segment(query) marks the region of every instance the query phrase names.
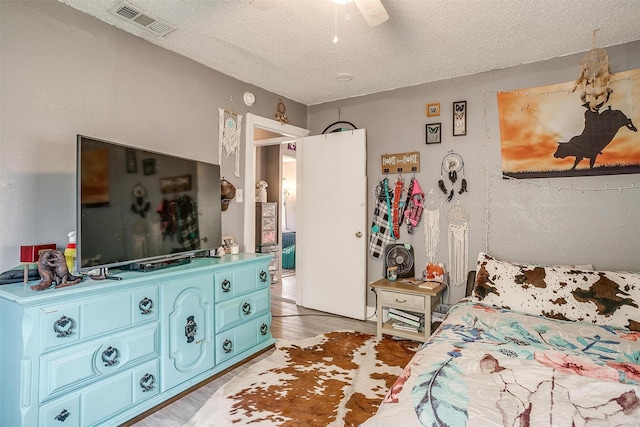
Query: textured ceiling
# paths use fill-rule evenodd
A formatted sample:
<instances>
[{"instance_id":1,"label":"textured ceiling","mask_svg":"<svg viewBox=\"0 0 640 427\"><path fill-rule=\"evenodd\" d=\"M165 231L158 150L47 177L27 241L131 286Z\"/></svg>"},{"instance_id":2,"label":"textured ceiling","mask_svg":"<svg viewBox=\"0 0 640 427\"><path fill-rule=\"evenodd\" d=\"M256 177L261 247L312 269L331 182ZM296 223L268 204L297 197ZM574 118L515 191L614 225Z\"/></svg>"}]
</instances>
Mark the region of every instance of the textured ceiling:
<instances>
[{"instance_id":1,"label":"textured ceiling","mask_svg":"<svg viewBox=\"0 0 640 427\"><path fill-rule=\"evenodd\" d=\"M369 27L354 5L336 6L329 0L274 0L271 9L261 10L249 5L249 0L130 0L129 3L150 15L178 28L162 38L108 12L120 0L59 0L64 3L115 26L228 75L305 104L310 105L461 76L588 51L593 47L592 34L597 28L596 47L606 47L640 39L640 0L381 0L391 18L379 26ZM335 80L338 73L350 73L354 78L346 83ZM335 22L339 41L333 44ZM347 9L351 18L345 22Z\"/></svg>"}]
</instances>

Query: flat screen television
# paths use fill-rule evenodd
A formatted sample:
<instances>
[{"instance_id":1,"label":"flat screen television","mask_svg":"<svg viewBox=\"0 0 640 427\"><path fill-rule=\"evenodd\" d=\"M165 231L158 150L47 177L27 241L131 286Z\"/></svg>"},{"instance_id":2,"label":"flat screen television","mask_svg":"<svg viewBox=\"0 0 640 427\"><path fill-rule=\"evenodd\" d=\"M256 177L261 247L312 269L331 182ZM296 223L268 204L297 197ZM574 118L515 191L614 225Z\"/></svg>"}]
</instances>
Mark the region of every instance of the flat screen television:
<instances>
[{"instance_id":1,"label":"flat screen television","mask_svg":"<svg viewBox=\"0 0 640 427\"><path fill-rule=\"evenodd\" d=\"M77 267L80 272L117 267L123 268L148 262L175 259L209 251L221 246L221 194L219 165L150 151L86 136L77 135Z\"/></svg>"}]
</instances>

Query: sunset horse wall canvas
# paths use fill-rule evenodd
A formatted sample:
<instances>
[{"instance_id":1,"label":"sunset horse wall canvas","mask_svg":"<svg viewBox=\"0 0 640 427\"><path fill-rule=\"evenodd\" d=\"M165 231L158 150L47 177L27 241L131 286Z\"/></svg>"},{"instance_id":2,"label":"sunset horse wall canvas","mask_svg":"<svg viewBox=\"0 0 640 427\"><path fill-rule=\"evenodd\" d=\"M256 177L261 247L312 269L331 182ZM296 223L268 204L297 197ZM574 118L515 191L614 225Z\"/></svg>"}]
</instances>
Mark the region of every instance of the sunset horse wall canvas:
<instances>
[{"instance_id":1,"label":"sunset horse wall canvas","mask_svg":"<svg viewBox=\"0 0 640 427\"><path fill-rule=\"evenodd\" d=\"M531 178L640 173L640 134L637 128L640 124L640 69L613 74L610 82L611 94L595 110L581 100L579 94L571 91L575 82L570 82L520 90L499 92L498 101L503 175L514 178Z\"/></svg>"}]
</instances>

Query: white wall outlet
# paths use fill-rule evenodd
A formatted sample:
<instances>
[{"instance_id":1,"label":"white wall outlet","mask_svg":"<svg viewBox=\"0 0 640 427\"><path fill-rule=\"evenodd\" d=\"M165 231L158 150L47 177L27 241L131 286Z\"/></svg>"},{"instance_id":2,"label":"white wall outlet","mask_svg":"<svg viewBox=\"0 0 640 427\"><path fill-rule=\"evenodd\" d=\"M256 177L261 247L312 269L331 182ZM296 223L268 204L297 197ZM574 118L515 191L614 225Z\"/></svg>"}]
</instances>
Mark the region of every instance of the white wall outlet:
<instances>
[{"instance_id":1,"label":"white wall outlet","mask_svg":"<svg viewBox=\"0 0 640 427\"><path fill-rule=\"evenodd\" d=\"M243 189L236 189L236 202L238 203L242 203L243 201Z\"/></svg>"}]
</instances>

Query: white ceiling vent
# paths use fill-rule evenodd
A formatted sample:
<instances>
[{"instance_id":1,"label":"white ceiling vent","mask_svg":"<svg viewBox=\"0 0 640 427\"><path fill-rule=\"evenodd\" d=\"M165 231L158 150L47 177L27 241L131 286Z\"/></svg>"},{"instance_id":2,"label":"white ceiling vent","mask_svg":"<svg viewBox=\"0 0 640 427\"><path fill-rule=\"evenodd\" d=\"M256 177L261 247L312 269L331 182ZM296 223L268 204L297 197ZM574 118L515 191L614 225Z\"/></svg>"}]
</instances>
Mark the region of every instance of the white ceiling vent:
<instances>
[{"instance_id":1,"label":"white ceiling vent","mask_svg":"<svg viewBox=\"0 0 640 427\"><path fill-rule=\"evenodd\" d=\"M129 21L159 36L165 36L177 28L144 12L138 8L126 2L121 2L109 11L111 13Z\"/></svg>"}]
</instances>

